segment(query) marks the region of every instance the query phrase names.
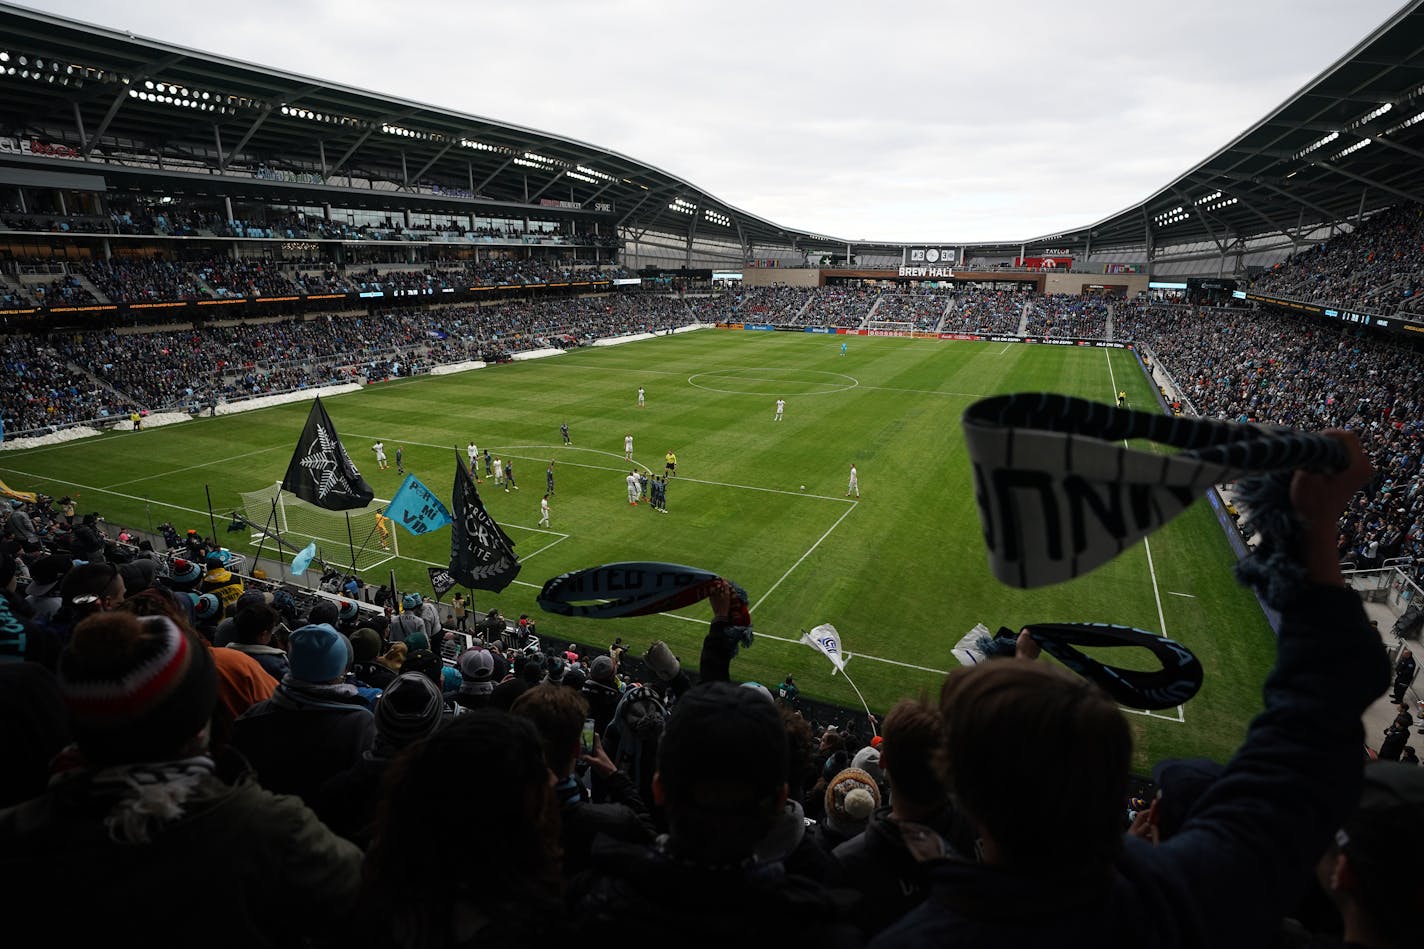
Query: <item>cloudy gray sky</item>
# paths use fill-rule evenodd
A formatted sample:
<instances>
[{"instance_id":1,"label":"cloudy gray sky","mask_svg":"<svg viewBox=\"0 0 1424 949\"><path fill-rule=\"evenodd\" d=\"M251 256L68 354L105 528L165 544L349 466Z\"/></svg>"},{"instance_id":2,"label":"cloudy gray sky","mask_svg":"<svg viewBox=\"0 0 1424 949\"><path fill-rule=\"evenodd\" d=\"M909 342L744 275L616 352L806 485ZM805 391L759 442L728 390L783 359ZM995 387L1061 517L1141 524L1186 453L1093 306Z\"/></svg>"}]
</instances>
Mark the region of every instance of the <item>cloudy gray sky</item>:
<instances>
[{"instance_id":1,"label":"cloudy gray sky","mask_svg":"<svg viewBox=\"0 0 1424 949\"><path fill-rule=\"evenodd\" d=\"M822 2L638 0L149 0L22 0L31 7L261 64L577 138L658 166L739 207L784 225L859 240L1013 240L1084 225L1140 200L1227 143L1343 54L1400 8L1404 0L1080 0L1070 3Z\"/></svg>"}]
</instances>

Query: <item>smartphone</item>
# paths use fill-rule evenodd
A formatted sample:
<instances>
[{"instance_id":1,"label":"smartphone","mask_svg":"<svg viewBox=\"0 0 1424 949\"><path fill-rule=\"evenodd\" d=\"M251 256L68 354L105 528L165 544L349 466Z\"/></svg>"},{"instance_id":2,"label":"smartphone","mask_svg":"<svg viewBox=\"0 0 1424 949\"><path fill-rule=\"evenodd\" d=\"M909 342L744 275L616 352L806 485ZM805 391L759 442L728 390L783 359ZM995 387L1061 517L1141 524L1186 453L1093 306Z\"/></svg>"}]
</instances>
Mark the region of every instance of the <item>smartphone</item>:
<instances>
[{"instance_id":1,"label":"smartphone","mask_svg":"<svg viewBox=\"0 0 1424 949\"><path fill-rule=\"evenodd\" d=\"M588 717L584 722L582 732L582 749L584 754L591 754L594 749L595 721Z\"/></svg>"}]
</instances>

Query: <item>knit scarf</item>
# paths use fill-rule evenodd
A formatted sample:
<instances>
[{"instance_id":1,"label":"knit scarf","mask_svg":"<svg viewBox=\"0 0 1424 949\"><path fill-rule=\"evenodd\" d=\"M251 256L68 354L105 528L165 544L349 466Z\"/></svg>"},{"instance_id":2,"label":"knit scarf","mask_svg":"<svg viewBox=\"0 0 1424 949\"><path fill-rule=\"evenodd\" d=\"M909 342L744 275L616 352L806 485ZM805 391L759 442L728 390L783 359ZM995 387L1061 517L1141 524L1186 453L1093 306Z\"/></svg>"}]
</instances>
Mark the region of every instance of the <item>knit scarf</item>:
<instances>
[{"instance_id":1,"label":"knit scarf","mask_svg":"<svg viewBox=\"0 0 1424 949\"><path fill-rule=\"evenodd\" d=\"M50 786L69 785L73 782L86 782L82 790L86 798L107 801L108 811L102 820L109 837L115 843L137 845L150 843L155 833L186 816L188 803L204 796L204 785L211 787L215 777L215 762L206 755L166 761L130 763L95 769L86 763L75 745L59 755Z\"/></svg>"},{"instance_id":2,"label":"knit scarf","mask_svg":"<svg viewBox=\"0 0 1424 949\"><path fill-rule=\"evenodd\" d=\"M364 707L360 700L361 696L356 686L349 683L310 683L295 679L288 673L279 683L270 701L274 707L294 711L325 709L349 711Z\"/></svg>"}]
</instances>

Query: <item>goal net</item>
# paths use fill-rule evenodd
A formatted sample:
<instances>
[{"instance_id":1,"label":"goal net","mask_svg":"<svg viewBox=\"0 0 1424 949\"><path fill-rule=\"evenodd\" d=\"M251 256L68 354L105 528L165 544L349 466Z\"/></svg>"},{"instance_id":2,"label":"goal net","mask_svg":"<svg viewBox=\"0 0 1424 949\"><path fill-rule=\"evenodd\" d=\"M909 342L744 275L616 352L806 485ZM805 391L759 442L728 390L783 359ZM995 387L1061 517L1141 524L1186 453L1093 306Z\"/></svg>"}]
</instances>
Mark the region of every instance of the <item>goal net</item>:
<instances>
[{"instance_id":1,"label":"goal net","mask_svg":"<svg viewBox=\"0 0 1424 949\"><path fill-rule=\"evenodd\" d=\"M914 321L869 320L866 324L866 329L869 335L892 336L911 336L915 327Z\"/></svg>"},{"instance_id":2,"label":"goal net","mask_svg":"<svg viewBox=\"0 0 1424 949\"><path fill-rule=\"evenodd\" d=\"M363 571L380 566L400 555L394 522L380 516L389 500L376 498L364 509L345 511L331 511L312 505L283 490L278 483L257 491L242 493L243 513L251 529L251 542L258 545L266 533L266 545L275 550L280 537L282 552L288 557L315 541L317 548L317 560L344 570L351 569L354 551L356 571Z\"/></svg>"}]
</instances>

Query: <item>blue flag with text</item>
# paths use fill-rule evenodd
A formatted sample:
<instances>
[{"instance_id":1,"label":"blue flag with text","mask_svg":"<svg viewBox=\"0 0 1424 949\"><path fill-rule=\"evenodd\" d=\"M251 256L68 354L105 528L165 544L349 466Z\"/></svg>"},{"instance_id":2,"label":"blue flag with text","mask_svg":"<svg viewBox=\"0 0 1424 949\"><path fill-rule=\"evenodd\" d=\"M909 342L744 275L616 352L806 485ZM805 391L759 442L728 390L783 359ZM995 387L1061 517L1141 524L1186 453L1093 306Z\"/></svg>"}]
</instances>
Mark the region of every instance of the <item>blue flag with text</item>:
<instances>
[{"instance_id":1,"label":"blue flag with text","mask_svg":"<svg viewBox=\"0 0 1424 949\"><path fill-rule=\"evenodd\" d=\"M386 509L385 516L415 535L423 535L452 523L452 516L442 501L413 475L408 475Z\"/></svg>"}]
</instances>

